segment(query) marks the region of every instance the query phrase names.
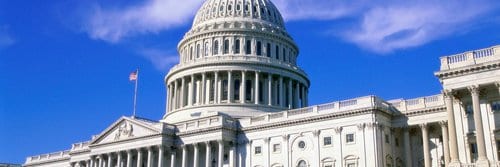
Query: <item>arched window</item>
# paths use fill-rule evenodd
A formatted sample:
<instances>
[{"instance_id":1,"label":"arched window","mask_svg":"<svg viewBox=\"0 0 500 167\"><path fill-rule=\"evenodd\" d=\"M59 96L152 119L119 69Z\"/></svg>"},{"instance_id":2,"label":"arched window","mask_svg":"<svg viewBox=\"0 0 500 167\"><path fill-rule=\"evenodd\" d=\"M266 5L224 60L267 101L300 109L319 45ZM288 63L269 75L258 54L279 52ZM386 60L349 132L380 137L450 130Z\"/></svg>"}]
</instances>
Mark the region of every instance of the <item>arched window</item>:
<instances>
[{"instance_id":1,"label":"arched window","mask_svg":"<svg viewBox=\"0 0 500 167\"><path fill-rule=\"evenodd\" d=\"M213 55L217 55L218 53L219 47L219 43L216 39L216 41L214 41Z\"/></svg>"},{"instance_id":2,"label":"arched window","mask_svg":"<svg viewBox=\"0 0 500 167\"><path fill-rule=\"evenodd\" d=\"M246 54L251 54L251 41L249 40L247 40L245 46L246 44L246 52L245 50Z\"/></svg>"},{"instance_id":3,"label":"arched window","mask_svg":"<svg viewBox=\"0 0 500 167\"><path fill-rule=\"evenodd\" d=\"M245 100L247 101L251 101L252 99L252 92L253 82L250 80L246 80L245 82L246 88L244 89L247 89L243 91L245 91L245 97L246 95Z\"/></svg>"},{"instance_id":4,"label":"arched window","mask_svg":"<svg viewBox=\"0 0 500 167\"><path fill-rule=\"evenodd\" d=\"M223 54L228 54L229 52L229 41L227 38L225 41L224 39L224 44L223 49L224 47L223 51Z\"/></svg>"},{"instance_id":5,"label":"arched window","mask_svg":"<svg viewBox=\"0 0 500 167\"><path fill-rule=\"evenodd\" d=\"M271 57L271 44L269 43L267 43L266 49L266 53L267 57Z\"/></svg>"},{"instance_id":6,"label":"arched window","mask_svg":"<svg viewBox=\"0 0 500 167\"><path fill-rule=\"evenodd\" d=\"M240 52L240 41L238 38L235 42L235 54L239 54Z\"/></svg>"},{"instance_id":7,"label":"arched window","mask_svg":"<svg viewBox=\"0 0 500 167\"><path fill-rule=\"evenodd\" d=\"M209 44L210 43L206 42L204 48L204 56L207 57L209 53Z\"/></svg>"},{"instance_id":8,"label":"arched window","mask_svg":"<svg viewBox=\"0 0 500 167\"><path fill-rule=\"evenodd\" d=\"M196 49L196 58L200 58L200 54L201 50L200 44L197 44Z\"/></svg>"},{"instance_id":9,"label":"arched window","mask_svg":"<svg viewBox=\"0 0 500 167\"><path fill-rule=\"evenodd\" d=\"M279 47L277 44L275 50L276 54L275 52L275 58L279 60Z\"/></svg>"},{"instance_id":10,"label":"arched window","mask_svg":"<svg viewBox=\"0 0 500 167\"><path fill-rule=\"evenodd\" d=\"M188 59L192 60L193 58L193 47L191 45L190 50L190 58Z\"/></svg>"},{"instance_id":11,"label":"arched window","mask_svg":"<svg viewBox=\"0 0 500 167\"><path fill-rule=\"evenodd\" d=\"M286 61L284 62L288 61L286 59L286 50L287 49L283 48L283 57L282 55L283 59L282 61Z\"/></svg>"},{"instance_id":12,"label":"arched window","mask_svg":"<svg viewBox=\"0 0 500 167\"><path fill-rule=\"evenodd\" d=\"M232 4L228 5L228 10L231 11L232 9L232 5L230 5Z\"/></svg>"},{"instance_id":13,"label":"arched window","mask_svg":"<svg viewBox=\"0 0 500 167\"><path fill-rule=\"evenodd\" d=\"M262 45L260 41L258 41L257 44L256 48L257 46L256 51L258 56L261 56L262 54Z\"/></svg>"},{"instance_id":14,"label":"arched window","mask_svg":"<svg viewBox=\"0 0 500 167\"><path fill-rule=\"evenodd\" d=\"M306 161L302 160L298 162L297 167L307 167L307 165Z\"/></svg>"}]
</instances>

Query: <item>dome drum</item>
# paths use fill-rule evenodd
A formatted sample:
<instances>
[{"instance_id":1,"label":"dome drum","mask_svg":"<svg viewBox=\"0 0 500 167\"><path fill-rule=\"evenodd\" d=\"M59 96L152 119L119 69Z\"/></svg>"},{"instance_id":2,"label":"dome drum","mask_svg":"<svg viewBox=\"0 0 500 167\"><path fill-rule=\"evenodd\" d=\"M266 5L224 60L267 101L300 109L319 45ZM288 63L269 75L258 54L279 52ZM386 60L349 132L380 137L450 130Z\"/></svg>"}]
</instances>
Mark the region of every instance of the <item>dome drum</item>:
<instances>
[{"instance_id":1,"label":"dome drum","mask_svg":"<svg viewBox=\"0 0 500 167\"><path fill-rule=\"evenodd\" d=\"M295 43L285 30L283 20L275 6L268 0L207 0L196 15L195 20L191 29L178 44L178 49L180 56L180 63L171 69L165 79L165 83L168 89L168 100L167 113L163 119L169 122L177 122L184 121L215 112L225 114L236 118L249 117L267 113L299 108L308 106L308 98L309 81L305 72L297 66L297 59L299 50Z\"/></svg>"}]
</instances>

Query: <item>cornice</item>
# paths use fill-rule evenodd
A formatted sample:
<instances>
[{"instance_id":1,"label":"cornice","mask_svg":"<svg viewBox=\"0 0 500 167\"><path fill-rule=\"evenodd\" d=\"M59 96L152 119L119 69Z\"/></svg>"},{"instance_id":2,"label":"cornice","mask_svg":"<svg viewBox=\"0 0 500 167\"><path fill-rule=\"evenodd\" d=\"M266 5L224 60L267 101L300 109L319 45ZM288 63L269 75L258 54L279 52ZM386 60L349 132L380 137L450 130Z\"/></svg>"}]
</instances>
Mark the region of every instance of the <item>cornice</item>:
<instances>
[{"instance_id":1,"label":"cornice","mask_svg":"<svg viewBox=\"0 0 500 167\"><path fill-rule=\"evenodd\" d=\"M139 137L131 138L120 140L115 141L106 143L102 143L94 144L89 145L89 148L96 148L104 146L117 145L119 144L131 142L141 140L148 139L152 139L158 137L175 137L175 134L174 134L158 133L160 134L155 134L144 136Z\"/></svg>"},{"instance_id":2,"label":"cornice","mask_svg":"<svg viewBox=\"0 0 500 167\"><path fill-rule=\"evenodd\" d=\"M183 71L187 71L187 70L205 67L212 67L216 65L233 65L237 66L238 65L256 65L260 67L266 67L273 68L275 69L288 71L293 74L297 75L301 77L306 81L308 85L310 85L310 81L308 78L306 73L302 71L293 69L294 68L288 67L290 68L274 65L267 63L255 61L249 62L237 61L239 62L225 61L209 61L205 62L201 61L204 63L194 63L191 65L180 67L176 69L172 68L165 79L165 81L166 81L170 80L171 76L172 76ZM297 66L296 66L295 67L299 69L301 68Z\"/></svg>"},{"instance_id":3,"label":"cornice","mask_svg":"<svg viewBox=\"0 0 500 167\"><path fill-rule=\"evenodd\" d=\"M278 122L260 125L241 128L241 133L245 133L264 130L284 127L300 125L315 122L328 120L348 117L366 114L376 113L377 111L380 112L386 113L386 112L377 107L366 107L368 108L364 108L355 110L351 110L343 112L333 113L324 115L314 116L306 118L302 118L291 120L282 121Z\"/></svg>"},{"instance_id":4,"label":"cornice","mask_svg":"<svg viewBox=\"0 0 500 167\"><path fill-rule=\"evenodd\" d=\"M215 126L217 127L213 127L207 128L194 130L190 131L182 132L177 134L178 137L184 137L196 135L201 135L210 133L215 132L219 132L224 131L224 130L237 132L237 128L228 127L226 126Z\"/></svg>"},{"instance_id":5,"label":"cornice","mask_svg":"<svg viewBox=\"0 0 500 167\"><path fill-rule=\"evenodd\" d=\"M490 62L473 65L454 69L450 69L448 70L435 72L435 76L441 79L446 79L465 75L469 74L480 73L486 71L488 71L500 68L500 61L493 61L495 62Z\"/></svg>"},{"instance_id":6,"label":"cornice","mask_svg":"<svg viewBox=\"0 0 500 167\"><path fill-rule=\"evenodd\" d=\"M433 113L440 112L446 112L446 106L437 106L439 107L428 108L421 110L416 110L403 113L402 112L400 116L406 116L406 117L422 115Z\"/></svg>"}]
</instances>

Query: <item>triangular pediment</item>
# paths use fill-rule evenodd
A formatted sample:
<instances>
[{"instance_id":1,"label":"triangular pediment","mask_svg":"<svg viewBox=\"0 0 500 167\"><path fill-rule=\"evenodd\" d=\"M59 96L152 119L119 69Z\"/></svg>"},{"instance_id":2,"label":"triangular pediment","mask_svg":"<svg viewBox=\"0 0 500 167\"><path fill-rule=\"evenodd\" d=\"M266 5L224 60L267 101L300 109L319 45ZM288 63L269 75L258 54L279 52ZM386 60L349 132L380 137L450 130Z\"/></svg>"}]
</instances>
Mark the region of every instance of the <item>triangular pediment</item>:
<instances>
[{"instance_id":1,"label":"triangular pediment","mask_svg":"<svg viewBox=\"0 0 500 167\"><path fill-rule=\"evenodd\" d=\"M154 126L156 123L149 122L147 123L141 120L133 119L135 118L122 117L97 136L93 138L91 144L99 144L108 143L135 138L157 134L161 133L161 130Z\"/></svg>"}]
</instances>

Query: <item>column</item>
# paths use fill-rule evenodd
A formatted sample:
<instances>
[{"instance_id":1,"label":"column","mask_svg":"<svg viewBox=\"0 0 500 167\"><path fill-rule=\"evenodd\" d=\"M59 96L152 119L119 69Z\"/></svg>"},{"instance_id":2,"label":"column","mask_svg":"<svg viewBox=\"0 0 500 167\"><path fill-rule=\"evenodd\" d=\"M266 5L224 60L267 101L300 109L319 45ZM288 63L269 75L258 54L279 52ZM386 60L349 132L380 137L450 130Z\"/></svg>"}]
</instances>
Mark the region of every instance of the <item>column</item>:
<instances>
[{"instance_id":1,"label":"column","mask_svg":"<svg viewBox=\"0 0 500 167\"><path fill-rule=\"evenodd\" d=\"M186 162L187 158L187 153L188 149L187 151L187 146L185 145L180 146L182 147L182 159L181 163L182 167L187 167L187 160Z\"/></svg>"},{"instance_id":2,"label":"column","mask_svg":"<svg viewBox=\"0 0 500 167\"><path fill-rule=\"evenodd\" d=\"M194 162L193 161L194 167L199 167L199 149L198 147L199 145L200 144L196 143L193 145L194 149L194 153L193 157L194 156L193 158Z\"/></svg>"},{"instance_id":3,"label":"column","mask_svg":"<svg viewBox=\"0 0 500 167\"><path fill-rule=\"evenodd\" d=\"M107 163L107 167L112 167L112 153L109 153L108 156Z\"/></svg>"},{"instance_id":4,"label":"column","mask_svg":"<svg viewBox=\"0 0 500 167\"><path fill-rule=\"evenodd\" d=\"M88 159L88 163L87 167L93 167L94 165L94 161L93 157L90 157L89 161Z\"/></svg>"},{"instance_id":5,"label":"column","mask_svg":"<svg viewBox=\"0 0 500 167\"><path fill-rule=\"evenodd\" d=\"M403 137L404 143L403 141L404 146L405 158L406 166L412 166L412 159L411 144L409 132L409 127L404 127L403 130Z\"/></svg>"},{"instance_id":6,"label":"column","mask_svg":"<svg viewBox=\"0 0 500 167\"><path fill-rule=\"evenodd\" d=\"M301 89L302 87L301 92L302 90L301 103L302 108L303 107L307 107L305 103L306 102L306 98L305 93L306 86L302 84Z\"/></svg>"},{"instance_id":7,"label":"column","mask_svg":"<svg viewBox=\"0 0 500 167\"><path fill-rule=\"evenodd\" d=\"M191 75L191 81L189 82L188 89L188 106L193 106L193 97L194 99L193 93L194 91L192 90L196 89L194 87L194 75Z\"/></svg>"},{"instance_id":8,"label":"column","mask_svg":"<svg viewBox=\"0 0 500 167\"><path fill-rule=\"evenodd\" d=\"M279 78L279 98L280 106L282 107L286 107L284 103L285 103L284 91L283 78L281 75Z\"/></svg>"},{"instance_id":9,"label":"column","mask_svg":"<svg viewBox=\"0 0 500 167\"><path fill-rule=\"evenodd\" d=\"M163 167L164 165L163 166L164 162L164 149L162 145L158 145L158 167Z\"/></svg>"},{"instance_id":10,"label":"column","mask_svg":"<svg viewBox=\"0 0 500 167\"><path fill-rule=\"evenodd\" d=\"M427 124L423 123L425 124L421 124L420 126L422 133L423 149L424 157L424 161L425 167L431 167L431 164L429 144L428 129Z\"/></svg>"},{"instance_id":11,"label":"column","mask_svg":"<svg viewBox=\"0 0 500 167\"><path fill-rule=\"evenodd\" d=\"M178 96L179 96L177 92L178 86L178 82L177 80L173 81L175 82L174 85L174 90L173 88L174 93L172 94L174 94L174 98L172 99L173 101L173 107L174 105L173 109L177 109L179 105L178 102Z\"/></svg>"},{"instance_id":12,"label":"column","mask_svg":"<svg viewBox=\"0 0 500 167\"><path fill-rule=\"evenodd\" d=\"M153 157L153 152L152 147L148 147L148 152L147 163L147 167L153 167L152 159Z\"/></svg>"},{"instance_id":13,"label":"column","mask_svg":"<svg viewBox=\"0 0 500 167\"><path fill-rule=\"evenodd\" d=\"M440 124L443 138L443 142L444 156L444 160L445 166L448 166L450 158L449 151L449 147L448 130L447 123L446 121L442 121L438 123Z\"/></svg>"},{"instance_id":14,"label":"column","mask_svg":"<svg viewBox=\"0 0 500 167\"><path fill-rule=\"evenodd\" d=\"M204 73L206 72L202 73L201 90L200 94L201 98L200 96L200 103L198 104L205 104L206 102L206 95L205 97L206 93L205 94L206 90L206 73Z\"/></svg>"},{"instance_id":15,"label":"column","mask_svg":"<svg viewBox=\"0 0 500 167\"><path fill-rule=\"evenodd\" d=\"M296 85L295 91L294 102L294 108L298 108L300 107L299 104L300 88L300 84L297 80Z\"/></svg>"},{"instance_id":16,"label":"column","mask_svg":"<svg viewBox=\"0 0 500 167\"><path fill-rule=\"evenodd\" d=\"M236 167L236 143L233 142L233 144L230 149L229 162L229 167Z\"/></svg>"},{"instance_id":17,"label":"column","mask_svg":"<svg viewBox=\"0 0 500 167\"><path fill-rule=\"evenodd\" d=\"M221 100L220 95L220 84L218 76L218 72L215 72L215 81L214 85L215 83L214 89L215 87L214 96L214 100L216 104L219 104Z\"/></svg>"},{"instance_id":18,"label":"column","mask_svg":"<svg viewBox=\"0 0 500 167\"><path fill-rule=\"evenodd\" d=\"M260 83L259 72L257 71L255 71L255 94L254 92L255 96L255 104L259 104L259 100L260 102L259 98L260 94L259 95L260 91L259 84Z\"/></svg>"},{"instance_id":19,"label":"column","mask_svg":"<svg viewBox=\"0 0 500 167\"><path fill-rule=\"evenodd\" d=\"M228 93L227 95L228 103L232 103L233 101L233 89L234 91L233 85L232 72L230 71L227 72L228 74L227 73L228 77Z\"/></svg>"},{"instance_id":20,"label":"column","mask_svg":"<svg viewBox=\"0 0 500 167\"><path fill-rule=\"evenodd\" d=\"M205 87L206 85L205 91L206 89L205 94L205 104L210 104L210 96L213 94L210 94L212 89L211 86L212 88L212 83L211 83L213 79L214 78L206 80L206 84Z\"/></svg>"},{"instance_id":21,"label":"column","mask_svg":"<svg viewBox=\"0 0 500 167\"><path fill-rule=\"evenodd\" d=\"M104 164L103 157L104 159L103 155L99 155L98 158L98 166L100 167L104 167Z\"/></svg>"},{"instance_id":22,"label":"column","mask_svg":"<svg viewBox=\"0 0 500 167\"><path fill-rule=\"evenodd\" d=\"M171 155L171 165L169 166L173 167L177 166L176 165L175 161L176 163L176 150L172 150Z\"/></svg>"},{"instance_id":23,"label":"column","mask_svg":"<svg viewBox=\"0 0 500 167\"><path fill-rule=\"evenodd\" d=\"M127 150L127 165L125 166L129 167L133 167L131 166L132 164L132 158L133 154L132 156L132 150Z\"/></svg>"},{"instance_id":24,"label":"column","mask_svg":"<svg viewBox=\"0 0 500 167\"><path fill-rule=\"evenodd\" d=\"M142 163L143 159L141 149L139 149L141 148L137 149L137 153L138 151L137 156L137 165L135 166L139 167L142 167L143 161Z\"/></svg>"},{"instance_id":25,"label":"column","mask_svg":"<svg viewBox=\"0 0 500 167\"><path fill-rule=\"evenodd\" d=\"M223 167L224 161L223 163L224 149L224 142L223 140L219 140L218 143L219 147L218 156L218 167Z\"/></svg>"},{"instance_id":26,"label":"column","mask_svg":"<svg viewBox=\"0 0 500 167\"><path fill-rule=\"evenodd\" d=\"M293 101L292 96L293 98L292 93L292 79L290 78L288 82L288 106L286 106L290 109L294 108L293 107Z\"/></svg>"},{"instance_id":27,"label":"column","mask_svg":"<svg viewBox=\"0 0 500 167\"><path fill-rule=\"evenodd\" d=\"M186 82L184 77L182 77L181 85L180 96L180 104L179 108L183 108L185 103L185 82Z\"/></svg>"},{"instance_id":28,"label":"column","mask_svg":"<svg viewBox=\"0 0 500 167\"><path fill-rule=\"evenodd\" d=\"M242 71L241 87L240 99L240 103L246 103L246 71Z\"/></svg>"},{"instance_id":29,"label":"column","mask_svg":"<svg viewBox=\"0 0 500 167\"><path fill-rule=\"evenodd\" d=\"M86 167L91 167L92 165L92 160L90 159L86 161Z\"/></svg>"},{"instance_id":30,"label":"column","mask_svg":"<svg viewBox=\"0 0 500 167\"><path fill-rule=\"evenodd\" d=\"M268 73L268 90L267 88L268 92L268 96L267 94L268 100L268 105L271 106L272 106L272 99L273 101L272 94L272 74L270 73Z\"/></svg>"},{"instance_id":31,"label":"column","mask_svg":"<svg viewBox=\"0 0 500 167\"><path fill-rule=\"evenodd\" d=\"M116 166L118 167L122 167L122 165L121 160L122 162L122 157L121 152L117 152L117 162Z\"/></svg>"},{"instance_id":32,"label":"column","mask_svg":"<svg viewBox=\"0 0 500 167\"><path fill-rule=\"evenodd\" d=\"M453 105L453 95L451 91L445 90L443 93L445 97L446 109L447 110L448 126L449 147L450 155L450 166L460 166L459 156L458 151L457 137L456 133L456 129Z\"/></svg>"},{"instance_id":33,"label":"column","mask_svg":"<svg viewBox=\"0 0 500 167\"><path fill-rule=\"evenodd\" d=\"M211 165L210 166L211 162L211 147L210 142L205 142L206 146L206 156L205 167L210 167Z\"/></svg>"},{"instance_id":34,"label":"column","mask_svg":"<svg viewBox=\"0 0 500 167\"><path fill-rule=\"evenodd\" d=\"M485 143L484 132L481 114L480 108L479 93L479 87L477 86L468 87L472 97L474 122L476 133L476 138L478 153L478 164L482 164L480 165L483 166L489 163L487 158L486 155L486 150Z\"/></svg>"}]
</instances>

